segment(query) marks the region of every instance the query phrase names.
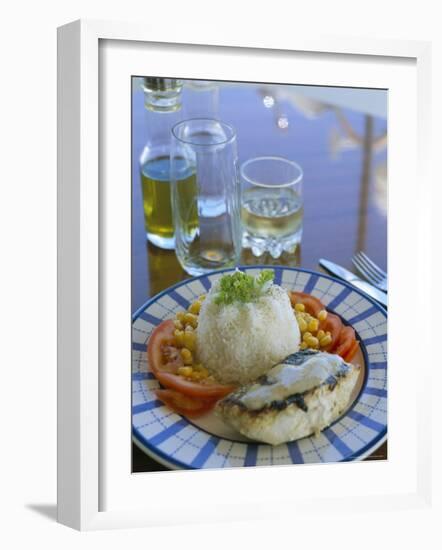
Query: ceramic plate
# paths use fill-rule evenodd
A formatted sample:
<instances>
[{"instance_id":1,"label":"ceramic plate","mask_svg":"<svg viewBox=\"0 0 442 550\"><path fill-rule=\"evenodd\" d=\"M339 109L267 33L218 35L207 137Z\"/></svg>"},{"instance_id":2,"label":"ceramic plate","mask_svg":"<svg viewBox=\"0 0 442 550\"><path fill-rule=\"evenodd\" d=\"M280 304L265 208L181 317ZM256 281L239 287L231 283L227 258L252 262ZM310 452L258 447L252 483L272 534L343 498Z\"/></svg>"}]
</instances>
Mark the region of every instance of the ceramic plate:
<instances>
[{"instance_id":1,"label":"ceramic plate","mask_svg":"<svg viewBox=\"0 0 442 550\"><path fill-rule=\"evenodd\" d=\"M200 418L190 420L175 413L156 398L154 391L160 386L148 369L146 348L149 337L154 328L164 320L174 318L176 312L184 309L200 295L207 292L215 280L229 270L219 271L184 281L164 291L150 300L134 314L132 334L132 413L133 437L136 444L157 461L173 469L228 468L232 467L316 463L361 460L370 454L386 439L387 429L387 312L369 297L344 282L323 274L298 268L267 266L240 267L249 274L256 274L262 269L274 269L275 282L288 290L302 291L318 297L326 306L354 328L361 343L359 353L352 362L361 365L360 377L349 407L341 417L317 436L308 437L291 443L274 446L253 442L229 428L212 412Z\"/></svg>"}]
</instances>

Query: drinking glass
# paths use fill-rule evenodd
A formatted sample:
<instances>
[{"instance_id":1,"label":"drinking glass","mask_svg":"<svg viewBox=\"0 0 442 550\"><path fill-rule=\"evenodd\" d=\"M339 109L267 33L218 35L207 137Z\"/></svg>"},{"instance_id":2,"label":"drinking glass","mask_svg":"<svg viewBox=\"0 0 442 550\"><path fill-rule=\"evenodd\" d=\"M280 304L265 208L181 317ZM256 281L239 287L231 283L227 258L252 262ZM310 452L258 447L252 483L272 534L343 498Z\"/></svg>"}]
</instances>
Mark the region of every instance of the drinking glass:
<instances>
[{"instance_id":1,"label":"drinking glass","mask_svg":"<svg viewBox=\"0 0 442 550\"><path fill-rule=\"evenodd\" d=\"M286 158L274 156L265 156L249 159L241 165L241 176L242 194L241 215L243 230L243 246L251 249L253 254L259 257L266 251L270 253L273 258L279 258L283 251L293 253L301 241L303 224L303 200L302 193L303 171L298 164Z\"/></svg>"},{"instance_id":2,"label":"drinking glass","mask_svg":"<svg viewBox=\"0 0 442 550\"><path fill-rule=\"evenodd\" d=\"M172 128L171 165L172 202L175 232L175 248L178 259L183 268L191 275L199 275L213 270L236 265L239 260L241 249L240 188L237 167L236 134L234 128L218 120L205 118L183 120Z\"/></svg>"}]
</instances>

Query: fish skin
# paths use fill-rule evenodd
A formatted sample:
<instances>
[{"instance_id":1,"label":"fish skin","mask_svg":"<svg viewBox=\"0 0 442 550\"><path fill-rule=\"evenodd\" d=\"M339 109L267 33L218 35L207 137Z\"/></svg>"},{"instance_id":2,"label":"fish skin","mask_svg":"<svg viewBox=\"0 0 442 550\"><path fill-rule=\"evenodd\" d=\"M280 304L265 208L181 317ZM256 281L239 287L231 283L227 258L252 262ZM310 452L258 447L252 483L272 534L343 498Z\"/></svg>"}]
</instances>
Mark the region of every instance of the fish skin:
<instances>
[{"instance_id":1,"label":"fish skin","mask_svg":"<svg viewBox=\"0 0 442 550\"><path fill-rule=\"evenodd\" d=\"M217 404L216 411L226 422L242 434L252 440L275 445L297 440L314 434L318 434L340 416L348 406L351 395L359 376L360 368L352 364L344 363L345 367L341 373L301 394L295 394L277 402L274 401L257 410L248 408L245 404L241 402L241 398L252 386L269 384L265 375L261 376L255 382L242 387L226 397ZM291 357L298 355L294 353Z\"/></svg>"}]
</instances>

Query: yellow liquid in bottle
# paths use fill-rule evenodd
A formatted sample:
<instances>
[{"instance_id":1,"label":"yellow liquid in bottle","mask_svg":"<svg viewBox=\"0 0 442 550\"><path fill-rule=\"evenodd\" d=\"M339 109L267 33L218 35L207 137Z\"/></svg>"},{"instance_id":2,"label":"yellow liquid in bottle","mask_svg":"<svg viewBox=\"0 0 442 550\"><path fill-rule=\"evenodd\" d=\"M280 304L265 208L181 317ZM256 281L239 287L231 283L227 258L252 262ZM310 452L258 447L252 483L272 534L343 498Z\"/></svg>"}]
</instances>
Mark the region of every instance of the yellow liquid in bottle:
<instances>
[{"instance_id":1,"label":"yellow liquid in bottle","mask_svg":"<svg viewBox=\"0 0 442 550\"><path fill-rule=\"evenodd\" d=\"M172 241L174 236L174 229L171 198L170 171L170 157L158 157L148 161L141 167L141 179L145 227L146 233L152 242ZM181 176L177 183L178 192L184 197L179 204L188 205L196 198L197 190L196 177L194 171L183 169ZM196 209L191 219L187 220L190 226L197 226L198 221Z\"/></svg>"}]
</instances>

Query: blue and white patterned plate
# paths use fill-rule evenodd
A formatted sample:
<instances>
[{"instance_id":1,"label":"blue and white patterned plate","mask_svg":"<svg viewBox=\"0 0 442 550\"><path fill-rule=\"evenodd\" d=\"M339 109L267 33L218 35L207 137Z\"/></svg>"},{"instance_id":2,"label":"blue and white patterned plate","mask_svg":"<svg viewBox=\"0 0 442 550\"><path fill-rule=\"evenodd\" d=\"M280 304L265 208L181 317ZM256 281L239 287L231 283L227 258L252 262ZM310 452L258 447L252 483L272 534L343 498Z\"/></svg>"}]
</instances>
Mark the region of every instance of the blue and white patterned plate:
<instances>
[{"instance_id":1,"label":"blue and white patterned plate","mask_svg":"<svg viewBox=\"0 0 442 550\"><path fill-rule=\"evenodd\" d=\"M133 437L136 444L157 461L171 468L180 469L216 468L330 462L360 460L372 453L386 438L387 432L387 312L369 297L343 282L323 274L296 268L268 266L241 267L250 274L256 274L264 268L275 270L275 282L287 289L310 293L317 297L332 311L340 315L344 322L353 326L361 343L361 349L354 361L362 367L358 386L349 409L336 421L318 435L274 447L270 445L253 442L230 429L212 413L191 421L175 413L156 398L154 391L160 386L148 369L146 353L147 342L153 329L164 320L174 318L176 312L187 308L193 300L210 289L213 282L222 275L221 271L184 281L155 296L134 315L132 337L132 413Z\"/></svg>"}]
</instances>

